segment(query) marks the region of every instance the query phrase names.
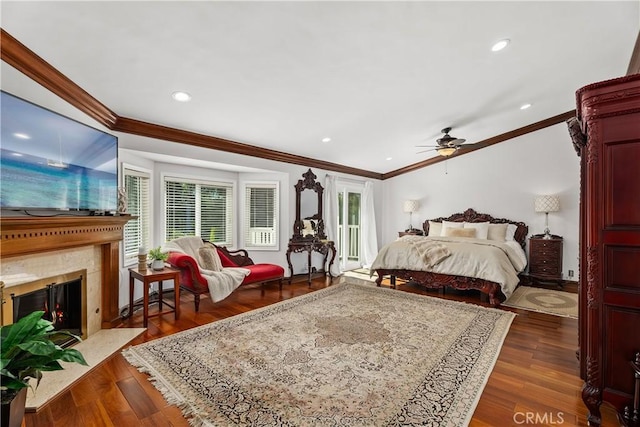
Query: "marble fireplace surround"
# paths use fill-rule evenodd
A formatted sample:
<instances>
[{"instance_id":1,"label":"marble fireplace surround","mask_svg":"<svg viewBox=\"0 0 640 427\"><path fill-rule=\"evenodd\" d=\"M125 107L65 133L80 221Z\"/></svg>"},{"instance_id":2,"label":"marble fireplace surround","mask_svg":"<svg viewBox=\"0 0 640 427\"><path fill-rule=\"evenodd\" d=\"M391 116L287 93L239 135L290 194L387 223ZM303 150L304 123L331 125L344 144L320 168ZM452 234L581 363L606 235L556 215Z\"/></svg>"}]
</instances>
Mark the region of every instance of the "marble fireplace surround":
<instances>
[{"instance_id":1,"label":"marble fireplace surround","mask_svg":"<svg viewBox=\"0 0 640 427\"><path fill-rule=\"evenodd\" d=\"M4 281L3 300L7 303L12 286L77 270L87 269L87 332L88 336L102 329L109 329L120 325L118 297L119 289L119 243L122 239L124 226L131 216L44 217L4 217L0 219L0 280Z\"/></svg>"}]
</instances>

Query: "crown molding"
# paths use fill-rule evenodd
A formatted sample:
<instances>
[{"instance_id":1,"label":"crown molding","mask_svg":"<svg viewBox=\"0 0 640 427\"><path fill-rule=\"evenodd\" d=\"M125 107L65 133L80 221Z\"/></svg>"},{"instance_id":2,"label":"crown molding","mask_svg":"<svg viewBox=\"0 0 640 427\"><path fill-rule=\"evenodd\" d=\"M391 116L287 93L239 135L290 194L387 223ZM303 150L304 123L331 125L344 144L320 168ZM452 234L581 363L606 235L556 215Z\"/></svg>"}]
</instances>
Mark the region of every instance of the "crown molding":
<instances>
[{"instance_id":1,"label":"crown molding","mask_svg":"<svg viewBox=\"0 0 640 427\"><path fill-rule=\"evenodd\" d=\"M446 157L441 156L430 158L424 161L412 164L402 168L383 174L383 180L395 177L451 158L456 157L509 140L565 121L572 117L576 117L576 110L569 111L520 128L489 138L468 146L462 146L454 155Z\"/></svg>"},{"instance_id":2,"label":"crown molding","mask_svg":"<svg viewBox=\"0 0 640 427\"><path fill-rule=\"evenodd\" d=\"M329 170L368 178L381 179L382 174L376 172L355 168L302 156L295 155L284 152L273 150L220 138L132 119L120 116L111 130L132 134L191 145L211 149L266 159L281 162Z\"/></svg>"},{"instance_id":3,"label":"crown molding","mask_svg":"<svg viewBox=\"0 0 640 427\"><path fill-rule=\"evenodd\" d=\"M2 60L25 75L71 104L107 128L111 128L116 121L117 115L112 111L39 56L29 49L0 27L0 54Z\"/></svg>"}]
</instances>

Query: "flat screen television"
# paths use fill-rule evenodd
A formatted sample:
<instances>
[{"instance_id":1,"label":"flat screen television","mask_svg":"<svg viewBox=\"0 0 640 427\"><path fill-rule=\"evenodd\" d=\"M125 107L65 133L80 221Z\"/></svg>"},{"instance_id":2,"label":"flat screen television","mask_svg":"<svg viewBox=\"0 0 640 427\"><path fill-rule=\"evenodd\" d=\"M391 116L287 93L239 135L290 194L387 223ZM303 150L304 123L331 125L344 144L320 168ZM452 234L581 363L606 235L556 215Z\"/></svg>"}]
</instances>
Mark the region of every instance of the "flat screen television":
<instances>
[{"instance_id":1,"label":"flat screen television","mask_svg":"<svg viewBox=\"0 0 640 427\"><path fill-rule=\"evenodd\" d=\"M30 210L74 211L80 214L110 214L117 210L118 183L117 168L118 141L116 137L0 90L0 138L0 207L4 212L13 211L29 214Z\"/></svg>"}]
</instances>

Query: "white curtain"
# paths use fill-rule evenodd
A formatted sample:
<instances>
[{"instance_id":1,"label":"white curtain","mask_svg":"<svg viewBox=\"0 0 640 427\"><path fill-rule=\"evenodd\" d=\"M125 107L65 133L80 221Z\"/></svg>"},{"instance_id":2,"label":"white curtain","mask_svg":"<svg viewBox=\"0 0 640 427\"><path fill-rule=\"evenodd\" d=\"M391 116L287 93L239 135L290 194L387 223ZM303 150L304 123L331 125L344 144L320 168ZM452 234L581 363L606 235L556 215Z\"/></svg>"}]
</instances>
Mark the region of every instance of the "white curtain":
<instances>
[{"instance_id":1,"label":"white curtain","mask_svg":"<svg viewBox=\"0 0 640 427\"><path fill-rule=\"evenodd\" d=\"M325 234L327 235L327 239L333 241L337 251L338 249L338 240L339 236L337 235L338 215L338 196L335 176L327 175L326 174L324 190L324 213L323 213L325 229ZM333 276L337 276L341 274L341 269L339 260L337 255L331 267L330 271Z\"/></svg>"},{"instance_id":2,"label":"white curtain","mask_svg":"<svg viewBox=\"0 0 640 427\"><path fill-rule=\"evenodd\" d=\"M364 267L369 268L372 264L376 257L378 252L374 203L373 184L370 180L365 183L362 199L362 241L363 259Z\"/></svg>"}]
</instances>

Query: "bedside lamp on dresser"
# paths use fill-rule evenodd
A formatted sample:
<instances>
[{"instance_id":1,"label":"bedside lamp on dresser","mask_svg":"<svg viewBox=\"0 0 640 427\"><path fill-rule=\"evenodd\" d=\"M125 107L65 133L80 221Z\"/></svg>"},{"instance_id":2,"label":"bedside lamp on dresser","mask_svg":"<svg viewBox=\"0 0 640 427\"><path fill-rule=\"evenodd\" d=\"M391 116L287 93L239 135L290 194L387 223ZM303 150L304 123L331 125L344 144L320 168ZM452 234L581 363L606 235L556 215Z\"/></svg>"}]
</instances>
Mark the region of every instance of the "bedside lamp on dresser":
<instances>
[{"instance_id":1,"label":"bedside lamp on dresser","mask_svg":"<svg viewBox=\"0 0 640 427\"><path fill-rule=\"evenodd\" d=\"M419 229L414 229L412 225L412 213L419 211L420 204L418 200L406 200L403 205L403 209L405 213L409 213L410 219L410 225L408 229L404 231L399 232L399 237L406 235L423 235L423 231Z\"/></svg>"},{"instance_id":2,"label":"bedside lamp on dresser","mask_svg":"<svg viewBox=\"0 0 640 427\"><path fill-rule=\"evenodd\" d=\"M548 216L549 212L556 212L560 210L560 201L558 196L554 195L540 195L535 197L534 204L535 212L539 213L541 212L545 213L545 222L544 239L550 239L551 237L550 231L548 225Z\"/></svg>"}]
</instances>

